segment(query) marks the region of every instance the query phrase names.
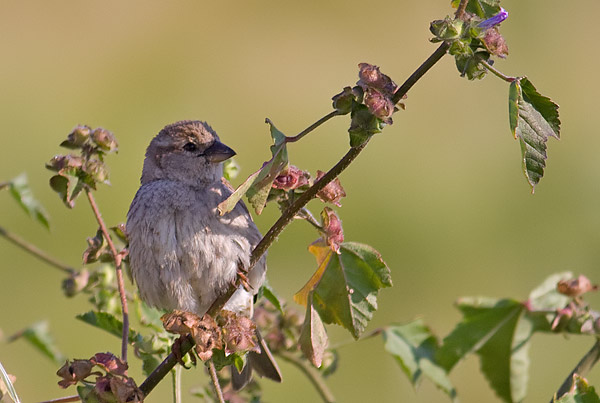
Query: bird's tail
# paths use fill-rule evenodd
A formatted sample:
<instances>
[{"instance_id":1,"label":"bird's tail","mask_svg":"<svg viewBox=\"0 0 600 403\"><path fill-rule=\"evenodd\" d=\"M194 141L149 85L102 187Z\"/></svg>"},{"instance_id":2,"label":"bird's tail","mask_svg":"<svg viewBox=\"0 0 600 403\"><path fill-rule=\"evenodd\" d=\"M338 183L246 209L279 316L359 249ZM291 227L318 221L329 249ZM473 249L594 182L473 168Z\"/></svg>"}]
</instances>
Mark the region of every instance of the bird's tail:
<instances>
[{"instance_id":1,"label":"bird's tail","mask_svg":"<svg viewBox=\"0 0 600 403\"><path fill-rule=\"evenodd\" d=\"M257 329L256 333L260 349L260 353L254 352L252 351L248 353L246 365L241 372L238 372L236 368L231 366L232 384L233 389L237 391L241 389L251 380L252 370L255 370L258 375L262 377L266 377L277 382L281 382L282 378L281 373L275 360L265 341Z\"/></svg>"}]
</instances>

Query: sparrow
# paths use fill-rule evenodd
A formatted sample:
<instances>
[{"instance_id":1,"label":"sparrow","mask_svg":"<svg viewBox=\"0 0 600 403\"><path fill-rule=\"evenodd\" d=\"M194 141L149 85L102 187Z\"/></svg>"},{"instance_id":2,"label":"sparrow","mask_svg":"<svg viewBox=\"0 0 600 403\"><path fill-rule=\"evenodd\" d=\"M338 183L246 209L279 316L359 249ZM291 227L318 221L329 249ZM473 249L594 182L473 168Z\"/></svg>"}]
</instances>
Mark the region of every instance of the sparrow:
<instances>
[{"instance_id":1,"label":"sparrow","mask_svg":"<svg viewBox=\"0 0 600 403\"><path fill-rule=\"evenodd\" d=\"M249 266L251 252L262 237L242 200L231 212L221 216L216 207L233 193L233 189L223 176L223 162L236 154L233 150L221 142L217 134L207 123L200 121L181 121L166 126L151 141L146 151L141 178L141 185L132 202L127 217L126 227L129 240L129 256L132 275L143 300L150 305L165 310L183 310L203 316L215 300L227 290L238 274L238 270ZM242 285L222 308L251 318L253 313L253 300L265 278L267 257L263 256L247 274L248 291ZM232 381L234 389L239 390L249 381L252 367L261 375L281 382L281 374L263 339L257 334L261 353L250 352L244 370L240 373L232 368Z\"/></svg>"}]
</instances>

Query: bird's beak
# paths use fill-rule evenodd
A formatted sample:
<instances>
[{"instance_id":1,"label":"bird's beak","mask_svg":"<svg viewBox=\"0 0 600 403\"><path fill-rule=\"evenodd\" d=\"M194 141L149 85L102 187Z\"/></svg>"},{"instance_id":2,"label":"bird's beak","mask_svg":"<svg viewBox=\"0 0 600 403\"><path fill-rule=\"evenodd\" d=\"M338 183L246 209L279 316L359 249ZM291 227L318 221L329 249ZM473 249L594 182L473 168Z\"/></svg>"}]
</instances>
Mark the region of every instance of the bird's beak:
<instances>
[{"instance_id":1,"label":"bird's beak","mask_svg":"<svg viewBox=\"0 0 600 403\"><path fill-rule=\"evenodd\" d=\"M214 142L208 149L206 149L202 155L206 156L208 161L216 163L224 161L236 155L236 152L229 147L218 141Z\"/></svg>"}]
</instances>

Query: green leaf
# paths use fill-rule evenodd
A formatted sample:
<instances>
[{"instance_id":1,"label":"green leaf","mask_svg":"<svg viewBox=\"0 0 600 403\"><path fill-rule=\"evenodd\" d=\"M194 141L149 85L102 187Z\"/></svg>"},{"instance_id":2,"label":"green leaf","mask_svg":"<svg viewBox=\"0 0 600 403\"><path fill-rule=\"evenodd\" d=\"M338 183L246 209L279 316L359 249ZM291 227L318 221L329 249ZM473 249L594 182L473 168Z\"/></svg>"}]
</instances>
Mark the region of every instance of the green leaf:
<instances>
[{"instance_id":1,"label":"green leaf","mask_svg":"<svg viewBox=\"0 0 600 403\"><path fill-rule=\"evenodd\" d=\"M77 392L83 403L103 403L99 398L95 392L94 384L84 384L82 385L77 385Z\"/></svg>"},{"instance_id":2,"label":"green leaf","mask_svg":"<svg viewBox=\"0 0 600 403\"><path fill-rule=\"evenodd\" d=\"M17 394L13 384L8 374L5 370L1 362L0 363L0 401L4 400L3 397L6 393L11 398L14 403L20 403L20 400Z\"/></svg>"},{"instance_id":3,"label":"green leaf","mask_svg":"<svg viewBox=\"0 0 600 403\"><path fill-rule=\"evenodd\" d=\"M470 0L467 6L466 11L470 13L475 14L479 17L485 19L492 17L500 11L500 0ZM452 0L452 7L457 8L461 0Z\"/></svg>"},{"instance_id":4,"label":"green leaf","mask_svg":"<svg viewBox=\"0 0 600 403\"><path fill-rule=\"evenodd\" d=\"M419 385L422 376L429 378L436 386L442 390L454 401L456 400L456 391L447 375L446 371L435 361L435 353L438 348L438 344L437 340L428 327L423 324L422 320L419 319L412 322L405 324L392 325L385 328L383 332L383 336L385 344L385 349L392 354L404 372L415 387Z\"/></svg>"},{"instance_id":5,"label":"green leaf","mask_svg":"<svg viewBox=\"0 0 600 403\"><path fill-rule=\"evenodd\" d=\"M76 176L66 174L54 175L50 180L50 185L52 189L58 193L61 199L69 209L74 207L74 201L83 189L83 184L81 180Z\"/></svg>"},{"instance_id":6,"label":"green leaf","mask_svg":"<svg viewBox=\"0 0 600 403\"><path fill-rule=\"evenodd\" d=\"M11 342L20 338L23 338L27 341L39 351L54 362L57 363L62 363L65 359L64 355L59 351L49 331L48 321L41 321L34 324L13 336L9 338Z\"/></svg>"},{"instance_id":7,"label":"green leaf","mask_svg":"<svg viewBox=\"0 0 600 403\"><path fill-rule=\"evenodd\" d=\"M557 400L554 400L555 403L600 403L600 398L596 392L594 387L589 385L586 379L575 374L573 380L574 382L573 389L561 397Z\"/></svg>"},{"instance_id":8,"label":"green leaf","mask_svg":"<svg viewBox=\"0 0 600 403\"><path fill-rule=\"evenodd\" d=\"M509 89L509 120L511 131L514 137L519 140L521 146L523 171L533 191L543 175L545 166L547 143L549 137L560 138L560 123L558 109L558 105L548 98L539 94L533 85L527 78L523 77L512 82Z\"/></svg>"},{"instance_id":9,"label":"green leaf","mask_svg":"<svg viewBox=\"0 0 600 403\"><path fill-rule=\"evenodd\" d=\"M383 125L380 119L379 119L371 113L366 105L355 103L351 113L351 124L349 129L350 143L350 147L356 147L361 145L370 139L375 134L381 132Z\"/></svg>"},{"instance_id":10,"label":"green leaf","mask_svg":"<svg viewBox=\"0 0 600 403\"><path fill-rule=\"evenodd\" d=\"M232 210L245 193L250 203L254 208L257 214L261 214L267 200L273 182L279 174L288 164L288 157L286 143L286 136L275 127L269 119L265 120L270 126L270 130L274 143L270 148L273 157L268 161L264 163L260 170L256 171L251 175L224 201L218 205L219 213L222 215Z\"/></svg>"},{"instance_id":11,"label":"green leaf","mask_svg":"<svg viewBox=\"0 0 600 403\"><path fill-rule=\"evenodd\" d=\"M269 301L279 312L283 314L283 309L281 303L279 299L275 294L273 290L268 283L265 282L259 290L258 295L259 299L263 297Z\"/></svg>"},{"instance_id":12,"label":"green leaf","mask_svg":"<svg viewBox=\"0 0 600 403\"><path fill-rule=\"evenodd\" d=\"M49 230L49 221L47 213L42 206L33 196L33 194L29 186L26 174L24 173L12 179L9 183L9 189L11 194L18 203L29 216L33 218Z\"/></svg>"},{"instance_id":13,"label":"green leaf","mask_svg":"<svg viewBox=\"0 0 600 403\"><path fill-rule=\"evenodd\" d=\"M248 200L255 210L257 214L261 214L267 200L273 182L279 174L288 164L288 157L286 144L285 140L286 136L275 127L271 121L267 119L266 121L270 126L270 131L274 144L270 147L273 158L264 164L260 172L246 193Z\"/></svg>"},{"instance_id":14,"label":"green leaf","mask_svg":"<svg viewBox=\"0 0 600 403\"><path fill-rule=\"evenodd\" d=\"M77 315L76 318L91 325L104 330L120 338L122 337L123 327L123 323L113 315L109 313L103 312L90 311L84 314ZM139 343L143 341L143 337L137 332L130 328L128 338L130 343L138 342Z\"/></svg>"},{"instance_id":15,"label":"green leaf","mask_svg":"<svg viewBox=\"0 0 600 403\"><path fill-rule=\"evenodd\" d=\"M377 308L377 296L379 289L392 286L390 271L378 252L370 246L351 242L341 244L339 253L335 253L324 241L317 241L310 246L309 251L317 257L318 269L304 286L294 297L296 302L305 306L309 303L309 294L312 294L313 304L323 322L339 324L349 330L356 339L362 334Z\"/></svg>"},{"instance_id":16,"label":"green leaf","mask_svg":"<svg viewBox=\"0 0 600 403\"><path fill-rule=\"evenodd\" d=\"M328 345L329 340L323 323L319 315L314 308L312 301L312 292L308 298L306 314L299 338L299 342L301 350L305 356L315 367L320 368L322 363L324 353Z\"/></svg>"},{"instance_id":17,"label":"green leaf","mask_svg":"<svg viewBox=\"0 0 600 403\"><path fill-rule=\"evenodd\" d=\"M500 398L507 402L520 401L525 396L528 364L527 352L533 327L530 322L525 316L525 306L516 300L506 299L499 300L486 298L464 298L459 301L458 306L464 317L451 334L446 337L436 355L438 361L448 372L461 359L465 357L467 353L475 352L479 355L482 371L488 380L491 386Z\"/></svg>"}]
</instances>

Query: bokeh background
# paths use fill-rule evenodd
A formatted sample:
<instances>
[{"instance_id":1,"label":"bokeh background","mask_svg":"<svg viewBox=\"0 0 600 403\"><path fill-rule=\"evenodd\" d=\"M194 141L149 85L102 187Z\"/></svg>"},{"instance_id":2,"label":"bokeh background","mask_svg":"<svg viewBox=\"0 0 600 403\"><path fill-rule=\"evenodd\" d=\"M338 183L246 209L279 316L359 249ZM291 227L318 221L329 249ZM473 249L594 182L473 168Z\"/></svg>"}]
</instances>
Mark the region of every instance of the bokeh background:
<instances>
[{"instance_id":1,"label":"bokeh background","mask_svg":"<svg viewBox=\"0 0 600 403\"><path fill-rule=\"evenodd\" d=\"M226 143L237 151L242 172L235 185L268 158L269 136L265 116L291 136L330 111L330 98L344 86L356 83L358 62L377 64L399 84L434 50L427 24L452 12L448 1L383 0L373 3L352 0L212 2L190 1L4 1L0 2L0 182L26 171L35 193L52 217L50 233L25 216L6 191L0 194L1 224L71 265L79 268L86 237L94 235L97 226L84 199L69 212L49 187L44 163L61 150L58 145L76 123L101 126L114 132L120 143L119 153L108 157L112 186L101 186L96 198L109 225L122 222L138 185L146 143L166 124L182 119L207 119ZM507 111L508 85L492 76L473 83L459 77L452 59L447 56L410 91L406 110L395 115L395 124L376 136L357 161L340 176L348 195L339 211L347 239L371 244L381 252L392 271L395 287L380 292L379 307L369 329L422 316L440 338L449 333L460 317L452 303L460 296L482 295L525 299L529 291L551 273L570 270L600 281L600 228L597 118L600 58L595 30L600 2L584 0L575 6L561 0L502 1L511 16L501 27L510 47L510 58L495 65L508 75L528 75L539 90L561 104L562 141L550 140L547 173L533 196L521 171L519 146L509 133ZM0 239L0 327L5 337L41 319L48 319L58 347L71 358L87 358L97 351L119 351L119 341L73 318L89 309L85 298L65 299L60 291L61 274ZM339 402L420 402L447 401L427 380L415 392L393 359L384 352L382 341L377 338L341 347L339 369L328 381ZM528 402L547 401L592 342L588 337L534 336L532 345ZM269 280L282 298L289 300L315 269L314 259L305 249L317 236L305 223L291 224L269 252ZM24 402L38 401L75 393L57 389L56 366L21 340L11 344L0 343L0 362L18 378L16 386ZM327 169L346 152L348 118L338 118L289 148L293 164L312 171ZM266 402L318 402L318 396L297 370L281 362L285 380L281 386L263 381ZM473 357L460 364L451 375L463 402L498 401L478 370L478 361ZM201 369L184 373L184 401L194 400L186 391L205 380ZM147 400L151 402L168 401L171 389L166 381ZM277 216L276 208L270 207L256 222L264 232ZM349 332L329 327L333 344L349 341ZM141 380L138 361L132 360L132 375ZM592 383L600 384L598 370L589 375ZM600 299L595 295L590 299L598 309Z\"/></svg>"}]
</instances>

